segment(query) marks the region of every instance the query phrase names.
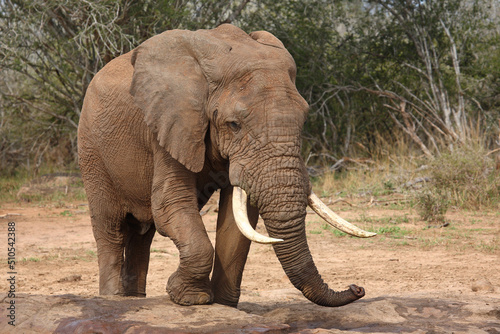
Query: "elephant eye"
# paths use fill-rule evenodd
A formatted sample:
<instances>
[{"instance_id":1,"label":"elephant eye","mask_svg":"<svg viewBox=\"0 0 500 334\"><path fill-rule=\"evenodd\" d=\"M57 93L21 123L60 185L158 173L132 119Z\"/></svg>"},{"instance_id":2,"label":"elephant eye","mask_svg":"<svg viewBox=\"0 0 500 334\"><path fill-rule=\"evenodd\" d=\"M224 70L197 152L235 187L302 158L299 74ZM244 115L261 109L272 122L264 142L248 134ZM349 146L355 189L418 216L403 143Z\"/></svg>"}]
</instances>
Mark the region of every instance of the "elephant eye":
<instances>
[{"instance_id":1,"label":"elephant eye","mask_svg":"<svg viewBox=\"0 0 500 334\"><path fill-rule=\"evenodd\" d=\"M241 127L237 122L233 121L229 122L227 122L228 127L234 132L237 133L241 128Z\"/></svg>"}]
</instances>

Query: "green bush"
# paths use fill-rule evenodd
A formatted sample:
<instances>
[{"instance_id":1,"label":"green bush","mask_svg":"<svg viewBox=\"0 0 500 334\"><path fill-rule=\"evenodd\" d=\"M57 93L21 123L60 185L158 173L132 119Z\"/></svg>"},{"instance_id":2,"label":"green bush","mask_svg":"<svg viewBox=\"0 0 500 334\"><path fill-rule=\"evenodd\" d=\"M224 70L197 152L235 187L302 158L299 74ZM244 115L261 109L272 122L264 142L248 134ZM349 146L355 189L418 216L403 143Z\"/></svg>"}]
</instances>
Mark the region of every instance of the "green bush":
<instances>
[{"instance_id":1,"label":"green bush","mask_svg":"<svg viewBox=\"0 0 500 334\"><path fill-rule=\"evenodd\" d=\"M440 193L433 193L428 190L421 192L417 194L416 198L417 202L417 210L422 220L429 222L437 222L444 223L444 216L448 209L450 203L448 197Z\"/></svg>"},{"instance_id":2,"label":"green bush","mask_svg":"<svg viewBox=\"0 0 500 334\"><path fill-rule=\"evenodd\" d=\"M494 161L487 154L484 148L480 145L468 144L459 147L442 155L430 163L430 174L431 180L423 190L415 196L420 217L427 221L442 221L449 206L453 206L466 209L478 209L497 205L500 198L499 188L500 184L500 175L495 169Z\"/></svg>"}]
</instances>

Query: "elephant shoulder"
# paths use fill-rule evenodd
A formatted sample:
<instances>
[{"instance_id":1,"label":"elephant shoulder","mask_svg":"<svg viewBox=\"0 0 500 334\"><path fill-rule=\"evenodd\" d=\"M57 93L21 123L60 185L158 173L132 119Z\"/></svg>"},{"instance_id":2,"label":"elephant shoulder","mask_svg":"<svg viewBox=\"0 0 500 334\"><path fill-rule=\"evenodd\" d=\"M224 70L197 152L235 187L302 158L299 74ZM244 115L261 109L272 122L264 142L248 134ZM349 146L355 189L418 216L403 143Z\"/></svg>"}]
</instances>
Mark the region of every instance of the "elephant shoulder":
<instances>
[{"instance_id":1,"label":"elephant shoulder","mask_svg":"<svg viewBox=\"0 0 500 334\"><path fill-rule=\"evenodd\" d=\"M82 114L83 119L89 118L87 122L93 123L99 120L101 116L108 117L113 115L134 113L135 108L132 97L129 92L131 82L133 73L133 67L130 63L132 52L129 52L112 60L99 71L94 77L87 89L83 105Z\"/></svg>"},{"instance_id":2,"label":"elephant shoulder","mask_svg":"<svg viewBox=\"0 0 500 334\"><path fill-rule=\"evenodd\" d=\"M80 121L81 132L86 130L99 133L99 136L104 136L118 128L123 129L135 123L142 122L143 116L135 105L129 91L133 73L133 67L130 62L132 53L130 52L111 61L98 72L93 79L88 87L84 101Z\"/></svg>"},{"instance_id":3,"label":"elephant shoulder","mask_svg":"<svg viewBox=\"0 0 500 334\"><path fill-rule=\"evenodd\" d=\"M111 95L119 95L122 93L128 93L132 79L133 71L133 67L131 63L132 52L129 52L114 59L107 64L96 74L89 87L93 89L92 93L96 94L100 97L108 97Z\"/></svg>"}]
</instances>

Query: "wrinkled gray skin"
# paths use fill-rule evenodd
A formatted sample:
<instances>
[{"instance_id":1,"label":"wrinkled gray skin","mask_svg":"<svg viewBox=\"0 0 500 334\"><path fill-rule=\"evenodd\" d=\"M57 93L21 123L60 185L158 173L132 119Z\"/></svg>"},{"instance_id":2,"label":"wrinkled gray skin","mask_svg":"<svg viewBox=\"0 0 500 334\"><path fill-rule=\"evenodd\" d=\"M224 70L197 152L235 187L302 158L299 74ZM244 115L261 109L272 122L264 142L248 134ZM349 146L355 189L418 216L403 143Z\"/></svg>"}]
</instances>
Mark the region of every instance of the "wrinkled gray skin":
<instances>
[{"instance_id":1,"label":"wrinkled gray skin","mask_svg":"<svg viewBox=\"0 0 500 334\"><path fill-rule=\"evenodd\" d=\"M184 31L167 31L148 40L134 50L110 62L93 79L85 97L78 133L80 167L89 201L92 225L98 251L100 294L144 296L151 243L155 231L172 239L179 250L181 264L168 280L167 291L174 302L184 305L203 304L214 302L234 306L238 303L242 273L251 242L239 232L234 222L231 200L233 185L243 188L249 195L249 219L254 228L260 213L271 237L285 239L273 247L291 282L310 300L320 305L341 306L362 297L365 290L353 285L343 292L334 292L323 282L313 262L306 240L305 225L307 198L311 190L305 166L300 154L301 131L309 107L294 87L296 68L293 59L278 39L268 32L254 32L249 35L232 25L223 25L214 30ZM216 188L222 188L217 226L215 251L208 237L199 211Z\"/></svg>"}]
</instances>

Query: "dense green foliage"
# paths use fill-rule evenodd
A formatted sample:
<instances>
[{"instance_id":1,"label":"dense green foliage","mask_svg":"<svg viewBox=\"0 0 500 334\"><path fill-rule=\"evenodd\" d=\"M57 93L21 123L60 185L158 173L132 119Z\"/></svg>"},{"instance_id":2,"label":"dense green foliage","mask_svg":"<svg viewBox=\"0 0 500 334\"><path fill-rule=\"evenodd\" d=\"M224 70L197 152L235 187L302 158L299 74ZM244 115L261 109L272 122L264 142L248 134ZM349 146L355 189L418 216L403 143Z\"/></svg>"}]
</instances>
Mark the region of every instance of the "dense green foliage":
<instances>
[{"instance_id":1,"label":"dense green foliage","mask_svg":"<svg viewBox=\"0 0 500 334\"><path fill-rule=\"evenodd\" d=\"M321 0L291 1L269 2L250 15L251 28L265 27L281 38L295 58L299 69L298 88L311 105L311 114L306 132L308 147L314 153L333 153L333 158L351 154L360 147L371 153L377 142L378 135L385 138L403 133L411 138L415 146L429 156L433 156L457 142L464 143L469 137L478 133L473 131L479 127L486 136L495 134L500 100L499 71L500 52L499 47L499 5L492 1L403 1L399 0L355 1L325 1Z\"/></svg>"},{"instance_id":2,"label":"dense green foliage","mask_svg":"<svg viewBox=\"0 0 500 334\"><path fill-rule=\"evenodd\" d=\"M312 107L305 131L304 153L310 160L326 158L329 164L346 155L373 155L380 140L390 141L401 135L407 136L416 149L431 157L468 141L471 136L481 136L484 146L492 146L497 135L500 103L500 5L494 0L405 1L401 0L283 0L238 0L234 1L194 0L130 1L78 0L2 0L0 6L0 166L4 174L20 166L35 170L43 164L66 166L76 161L76 129L85 90L94 74L111 59L133 48L149 37L167 29L180 28L188 29L211 28L225 22L231 22L249 32L253 30L268 30L281 39L294 57L298 68L297 87Z\"/></svg>"}]
</instances>

